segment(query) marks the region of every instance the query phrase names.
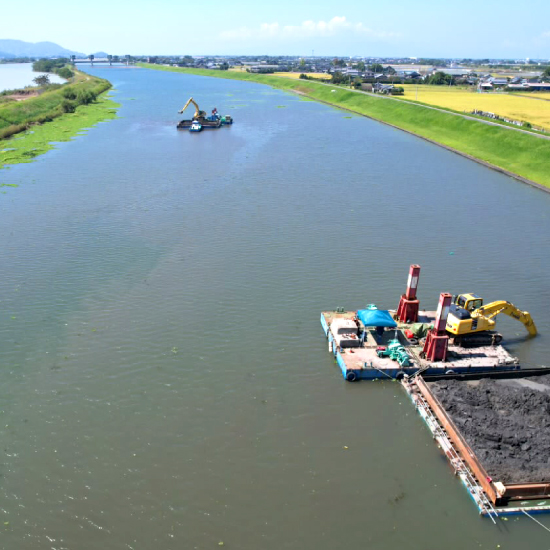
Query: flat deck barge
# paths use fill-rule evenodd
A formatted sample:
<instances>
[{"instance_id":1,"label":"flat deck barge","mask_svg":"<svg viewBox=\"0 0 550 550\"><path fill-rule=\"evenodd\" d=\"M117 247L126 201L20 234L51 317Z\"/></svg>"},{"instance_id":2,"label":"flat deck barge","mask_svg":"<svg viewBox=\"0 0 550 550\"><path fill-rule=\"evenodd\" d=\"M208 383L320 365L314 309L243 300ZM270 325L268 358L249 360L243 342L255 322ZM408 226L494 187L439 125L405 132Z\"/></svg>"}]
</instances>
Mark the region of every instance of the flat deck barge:
<instances>
[{"instance_id":1,"label":"flat deck barge","mask_svg":"<svg viewBox=\"0 0 550 550\"><path fill-rule=\"evenodd\" d=\"M199 119L198 121L204 129L215 129L219 128L223 125L220 120L215 120L213 121L205 119ZM189 129L195 120L181 120L177 125L177 129Z\"/></svg>"},{"instance_id":2,"label":"flat deck barge","mask_svg":"<svg viewBox=\"0 0 550 550\"><path fill-rule=\"evenodd\" d=\"M400 379L406 375L410 376L418 372L428 375L446 374L489 373L499 371L512 371L521 369L518 359L514 357L501 345L467 348L452 345L448 345L447 360L431 362L422 357L423 348L416 339L408 339L404 330L411 329L411 325L397 321L397 328L386 329L382 332L372 329L366 328L362 337L351 334L343 338L333 333L331 327L336 320L340 326L347 325L352 326L356 321L357 311L326 311L321 314L321 324L328 342L328 349L334 356L344 378L349 381L381 379L385 378ZM409 356L408 366L402 366L388 357L379 357L377 350L382 346L387 346L391 340L398 340ZM437 312L420 310L417 323L434 324ZM390 310L390 314L395 314L395 310Z\"/></svg>"}]
</instances>

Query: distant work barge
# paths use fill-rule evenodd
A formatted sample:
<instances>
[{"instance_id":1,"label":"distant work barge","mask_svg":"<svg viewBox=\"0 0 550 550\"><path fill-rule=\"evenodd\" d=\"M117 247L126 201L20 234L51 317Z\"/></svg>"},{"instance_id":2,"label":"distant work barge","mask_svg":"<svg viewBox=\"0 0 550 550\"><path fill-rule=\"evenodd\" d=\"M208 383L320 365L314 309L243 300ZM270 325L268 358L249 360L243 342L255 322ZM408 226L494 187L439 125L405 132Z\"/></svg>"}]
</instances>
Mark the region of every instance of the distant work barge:
<instances>
[{"instance_id":1,"label":"distant work barge","mask_svg":"<svg viewBox=\"0 0 550 550\"><path fill-rule=\"evenodd\" d=\"M191 103L195 106L195 112L192 119L185 119L180 121L177 125L177 129L186 129L192 132L200 132L204 129L215 129L233 124L233 119L230 115L220 116L216 108L213 109L211 115L207 116L205 111L202 111L191 96L179 113L182 114Z\"/></svg>"}]
</instances>

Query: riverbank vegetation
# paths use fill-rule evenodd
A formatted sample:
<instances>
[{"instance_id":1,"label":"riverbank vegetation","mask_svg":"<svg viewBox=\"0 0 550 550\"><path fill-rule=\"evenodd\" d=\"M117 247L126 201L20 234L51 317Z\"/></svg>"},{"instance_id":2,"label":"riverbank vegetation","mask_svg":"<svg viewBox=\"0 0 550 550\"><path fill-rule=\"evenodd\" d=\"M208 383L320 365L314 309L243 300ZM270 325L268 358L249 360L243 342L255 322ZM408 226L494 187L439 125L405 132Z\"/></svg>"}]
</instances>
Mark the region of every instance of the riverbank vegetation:
<instances>
[{"instance_id":1,"label":"riverbank vegetation","mask_svg":"<svg viewBox=\"0 0 550 550\"><path fill-rule=\"evenodd\" d=\"M42 59L34 62L32 67L34 72L54 73L67 80L74 77L74 71L70 69L67 65L69 60L65 59Z\"/></svg>"},{"instance_id":2,"label":"riverbank vegetation","mask_svg":"<svg viewBox=\"0 0 550 550\"><path fill-rule=\"evenodd\" d=\"M12 100L7 103L0 103L0 168L13 164L32 162L34 158L53 148L56 142L69 141L84 129L91 127L101 121L116 118L116 112L119 105L107 97L105 92L112 87L109 81L76 71L73 82L69 84L52 84L41 87L31 87L15 91L5 97ZM12 99L18 95L14 92L22 92L37 95L23 101L17 101Z\"/></svg>"},{"instance_id":3,"label":"riverbank vegetation","mask_svg":"<svg viewBox=\"0 0 550 550\"><path fill-rule=\"evenodd\" d=\"M29 93L29 89L37 96L23 101L14 100L14 94L3 96L8 100L0 104L0 139L5 139L26 130L33 126L49 122L67 113L74 113L79 105L88 105L111 87L110 81L94 77L75 71L74 82L67 84L48 84L35 88L26 88L24 92Z\"/></svg>"},{"instance_id":4,"label":"riverbank vegetation","mask_svg":"<svg viewBox=\"0 0 550 550\"><path fill-rule=\"evenodd\" d=\"M297 92L304 96L358 113L394 126L449 148L474 159L544 187L550 188L550 174L547 168L550 157L550 141L536 136L502 127L489 125L482 122L431 109L405 101L400 101L357 92L308 80L283 78L275 76L240 72L178 68L140 63L140 66L151 69L262 83L279 89Z\"/></svg>"},{"instance_id":5,"label":"riverbank vegetation","mask_svg":"<svg viewBox=\"0 0 550 550\"><path fill-rule=\"evenodd\" d=\"M33 126L31 131L16 135L11 138L0 141L0 169L8 165L31 162L38 156L47 152L55 147L55 143L69 141L84 130L93 126L99 122L116 118L119 105L105 95L101 94L95 101L78 108L72 113L67 113L45 124Z\"/></svg>"}]
</instances>

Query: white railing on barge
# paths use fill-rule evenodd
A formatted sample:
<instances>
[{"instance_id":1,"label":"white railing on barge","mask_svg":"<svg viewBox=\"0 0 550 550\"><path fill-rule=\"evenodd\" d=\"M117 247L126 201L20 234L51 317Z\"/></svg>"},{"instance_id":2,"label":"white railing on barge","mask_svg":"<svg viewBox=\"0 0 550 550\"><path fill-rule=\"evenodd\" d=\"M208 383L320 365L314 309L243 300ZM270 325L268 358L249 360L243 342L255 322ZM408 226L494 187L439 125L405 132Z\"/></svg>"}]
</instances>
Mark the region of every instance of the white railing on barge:
<instances>
[{"instance_id":1,"label":"white railing on barge","mask_svg":"<svg viewBox=\"0 0 550 550\"><path fill-rule=\"evenodd\" d=\"M498 516L497 512L473 474L457 452L448 435L444 428L442 427L433 413L428 403L420 393L414 393L413 388L414 380L405 380L401 383L409 395L420 415L423 419L432 433L434 438L440 446L447 457L456 474L461 480L463 484L478 507L481 515L488 516L496 525L496 520Z\"/></svg>"}]
</instances>

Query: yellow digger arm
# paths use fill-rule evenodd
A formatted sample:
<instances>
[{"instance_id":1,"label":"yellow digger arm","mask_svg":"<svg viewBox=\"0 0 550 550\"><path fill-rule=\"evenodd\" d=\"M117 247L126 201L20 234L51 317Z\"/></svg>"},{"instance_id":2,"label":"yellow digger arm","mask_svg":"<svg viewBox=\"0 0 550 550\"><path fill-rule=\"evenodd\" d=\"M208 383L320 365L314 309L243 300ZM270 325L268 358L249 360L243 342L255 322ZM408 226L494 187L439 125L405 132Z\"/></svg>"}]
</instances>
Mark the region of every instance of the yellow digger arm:
<instances>
[{"instance_id":1,"label":"yellow digger arm","mask_svg":"<svg viewBox=\"0 0 550 550\"><path fill-rule=\"evenodd\" d=\"M472 312L472 317L485 317L491 319L502 313L507 315L522 322L530 334L533 336L537 334L537 329L529 312L525 311L522 311L508 301L496 301L483 306Z\"/></svg>"},{"instance_id":2,"label":"yellow digger arm","mask_svg":"<svg viewBox=\"0 0 550 550\"><path fill-rule=\"evenodd\" d=\"M198 117L200 113L199 107L192 97L191 96L184 106L179 112L179 114L183 113L188 106L192 103L195 107L196 111L194 117Z\"/></svg>"}]
</instances>

